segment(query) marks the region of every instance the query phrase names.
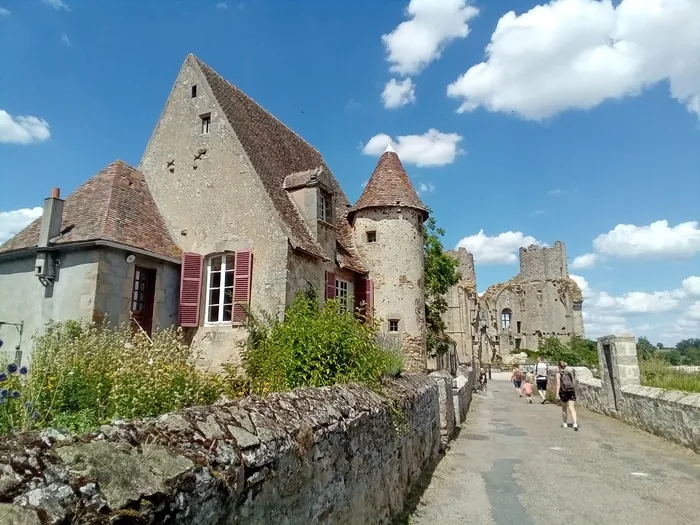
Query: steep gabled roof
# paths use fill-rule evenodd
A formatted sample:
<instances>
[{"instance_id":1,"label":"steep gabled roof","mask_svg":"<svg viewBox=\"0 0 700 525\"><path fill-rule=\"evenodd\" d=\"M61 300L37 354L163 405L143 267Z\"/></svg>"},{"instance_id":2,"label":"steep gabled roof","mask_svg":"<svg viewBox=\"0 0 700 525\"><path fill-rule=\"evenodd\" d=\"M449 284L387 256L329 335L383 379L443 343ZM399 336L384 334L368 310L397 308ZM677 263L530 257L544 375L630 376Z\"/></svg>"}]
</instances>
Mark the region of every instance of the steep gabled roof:
<instances>
[{"instance_id":1,"label":"steep gabled roof","mask_svg":"<svg viewBox=\"0 0 700 525\"><path fill-rule=\"evenodd\" d=\"M418 196L397 154L390 145L380 158L375 169L362 194L350 212L351 215L362 209L376 207L396 207L396 206L413 208L423 212L425 219L428 215L427 209Z\"/></svg>"},{"instance_id":2,"label":"steep gabled roof","mask_svg":"<svg viewBox=\"0 0 700 525\"><path fill-rule=\"evenodd\" d=\"M322 168L330 173L320 153L303 139L235 86L227 81L199 59L193 56L205 77L218 103L247 154L264 187L282 220L292 246L317 257L329 258L312 234L300 212L284 187L286 177L292 174ZM363 272L364 268L356 251L352 234L347 221L349 201L333 176L336 210L335 217L339 243L347 255L344 259L348 268Z\"/></svg>"},{"instance_id":3,"label":"steep gabled roof","mask_svg":"<svg viewBox=\"0 0 700 525\"><path fill-rule=\"evenodd\" d=\"M173 241L151 195L142 173L120 161L115 161L86 182L65 200L61 230L63 234L51 241L57 245L88 241L110 241L170 258L181 258L181 251ZM36 247L38 243L41 221L40 217L0 247L0 254L13 251Z\"/></svg>"}]
</instances>

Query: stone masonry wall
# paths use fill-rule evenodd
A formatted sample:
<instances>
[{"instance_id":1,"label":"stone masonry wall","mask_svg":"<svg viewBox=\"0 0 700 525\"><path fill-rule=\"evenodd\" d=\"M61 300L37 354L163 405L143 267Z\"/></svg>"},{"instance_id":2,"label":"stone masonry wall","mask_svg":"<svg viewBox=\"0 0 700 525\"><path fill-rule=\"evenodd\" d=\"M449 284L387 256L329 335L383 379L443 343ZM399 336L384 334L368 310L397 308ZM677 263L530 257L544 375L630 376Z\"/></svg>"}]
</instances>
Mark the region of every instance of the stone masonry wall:
<instances>
[{"instance_id":1,"label":"stone masonry wall","mask_svg":"<svg viewBox=\"0 0 700 525\"><path fill-rule=\"evenodd\" d=\"M617 410L611 406L600 379L594 378L588 368L576 367L577 381L577 403L591 411L618 418L628 424L688 447L700 454L700 395L637 385L626 385L621 387ZM550 382L553 393L555 386L555 369L550 369Z\"/></svg>"},{"instance_id":2,"label":"stone masonry wall","mask_svg":"<svg viewBox=\"0 0 700 525\"><path fill-rule=\"evenodd\" d=\"M110 523L177 524L342 524L388 523L403 508L405 497L425 467L436 459L440 445L439 385L432 378L412 374L386 382L386 396L395 400L397 409L371 391L358 386L338 386L316 389L301 389L264 398L252 397L236 402L205 407L195 407L150 420L114 423L89 436L74 438L55 431L22 434L0 441L0 523L27 524L106 524Z\"/></svg>"}]
</instances>

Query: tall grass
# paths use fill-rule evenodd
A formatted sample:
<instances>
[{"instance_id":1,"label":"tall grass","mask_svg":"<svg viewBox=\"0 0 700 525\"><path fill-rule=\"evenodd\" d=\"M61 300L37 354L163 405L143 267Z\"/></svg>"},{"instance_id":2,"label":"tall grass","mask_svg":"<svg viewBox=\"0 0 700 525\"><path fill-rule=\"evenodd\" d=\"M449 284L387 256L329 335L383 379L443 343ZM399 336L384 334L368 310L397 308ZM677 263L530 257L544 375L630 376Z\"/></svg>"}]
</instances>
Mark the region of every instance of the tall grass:
<instances>
[{"instance_id":1,"label":"tall grass","mask_svg":"<svg viewBox=\"0 0 700 525\"><path fill-rule=\"evenodd\" d=\"M640 372L642 385L660 388L670 390L675 390L700 393L700 373L688 373L677 370L671 369L666 361L658 359L653 359L640 362Z\"/></svg>"}]
</instances>

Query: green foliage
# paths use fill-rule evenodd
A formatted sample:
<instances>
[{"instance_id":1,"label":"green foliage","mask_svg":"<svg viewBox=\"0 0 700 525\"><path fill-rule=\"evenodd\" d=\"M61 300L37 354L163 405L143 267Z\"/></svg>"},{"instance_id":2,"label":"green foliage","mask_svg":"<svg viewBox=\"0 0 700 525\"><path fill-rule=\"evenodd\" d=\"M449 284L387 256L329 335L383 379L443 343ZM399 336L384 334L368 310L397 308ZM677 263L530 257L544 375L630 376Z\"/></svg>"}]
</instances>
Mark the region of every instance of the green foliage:
<instances>
[{"instance_id":1,"label":"green foliage","mask_svg":"<svg viewBox=\"0 0 700 525\"><path fill-rule=\"evenodd\" d=\"M669 364L675 366L683 365L696 366L700 366L700 338L691 338L683 340L677 343L675 349L668 350L664 350L663 344L659 343L654 347L646 337L640 337L637 342L637 353L640 361L654 360L656 359L665 361Z\"/></svg>"},{"instance_id":2,"label":"green foliage","mask_svg":"<svg viewBox=\"0 0 700 525\"><path fill-rule=\"evenodd\" d=\"M582 338L578 336L573 336L568 344L564 344L557 337L551 337L544 340L539 346L539 350L535 351L523 350L531 357L535 358L540 355L547 361L554 364L560 361L565 361L571 366L584 366L590 368L598 368L598 361L597 342Z\"/></svg>"},{"instance_id":3,"label":"green foliage","mask_svg":"<svg viewBox=\"0 0 700 525\"><path fill-rule=\"evenodd\" d=\"M338 300L328 300L321 306L312 294L299 294L293 304L286 310L284 322L268 314L257 315L249 311L247 325L249 334L244 355L244 366L252 392L263 394L274 391L283 391L302 386L322 386L351 381L372 384L377 383L383 375L396 375L402 368L402 355L397 346L378 339L376 326L361 323L354 315L343 308Z\"/></svg>"},{"instance_id":4,"label":"green foliage","mask_svg":"<svg viewBox=\"0 0 700 525\"><path fill-rule=\"evenodd\" d=\"M671 390L678 390L688 392L695 392L700 393L700 373L687 373L669 368L668 361L661 359L652 359L640 362L640 367L641 383L646 386L649 386Z\"/></svg>"},{"instance_id":5,"label":"green foliage","mask_svg":"<svg viewBox=\"0 0 700 525\"><path fill-rule=\"evenodd\" d=\"M639 337L637 341L636 346L637 353L639 360L643 361L653 359L656 357L657 351L657 347L653 346L650 342L647 337Z\"/></svg>"},{"instance_id":6,"label":"green foliage","mask_svg":"<svg viewBox=\"0 0 700 525\"><path fill-rule=\"evenodd\" d=\"M116 418L125 419L158 415L188 406L215 402L227 389L223 377L201 371L195 367L194 357L178 331L166 330L155 333L152 340L142 332L133 334L129 327L102 327L70 321L65 323L49 323L44 334L35 340L28 374L21 384L21 398L32 405L32 412L18 413L11 423L0 424L0 432L49 426L66 427L76 432L88 432Z\"/></svg>"},{"instance_id":7,"label":"green foliage","mask_svg":"<svg viewBox=\"0 0 700 525\"><path fill-rule=\"evenodd\" d=\"M458 261L446 254L440 238L445 234L444 229L438 227L435 220L432 216L424 223L424 245L425 297L426 301L425 310L427 329L427 346L430 351L444 352L447 348L444 342L446 325L443 316L448 307L445 296L449 289L460 281L461 276L458 270Z\"/></svg>"}]
</instances>

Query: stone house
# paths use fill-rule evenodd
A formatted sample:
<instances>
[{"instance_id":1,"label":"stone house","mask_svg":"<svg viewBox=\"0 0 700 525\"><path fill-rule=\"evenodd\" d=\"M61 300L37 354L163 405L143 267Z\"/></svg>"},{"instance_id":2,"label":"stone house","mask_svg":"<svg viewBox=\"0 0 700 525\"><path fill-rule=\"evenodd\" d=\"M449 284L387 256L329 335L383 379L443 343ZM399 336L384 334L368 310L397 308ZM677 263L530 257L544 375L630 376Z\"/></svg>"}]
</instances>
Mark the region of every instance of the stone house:
<instances>
[{"instance_id":1,"label":"stone house","mask_svg":"<svg viewBox=\"0 0 700 525\"><path fill-rule=\"evenodd\" d=\"M569 276L565 244L557 240L552 247L531 246L519 249L520 273L508 281L491 285L480 297L476 291L476 274L472 255L463 248L449 253L458 261L463 280L447 294L448 310L446 317L448 335L455 341L456 349L461 362L472 361L472 356L479 357L485 362L525 349L536 350L545 338L555 337L566 343L573 336L584 336L582 308L583 298L579 285Z\"/></svg>"},{"instance_id":2,"label":"stone house","mask_svg":"<svg viewBox=\"0 0 700 525\"><path fill-rule=\"evenodd\" d=\"M313 288L321 298L339 298L348 309L364 304L383 330L402 338L408 369L423 370L426 362L423 275L423 223L428 215L396 153L388 146L357 203L352 206L319 152L262 107L191 54L181 68L137 170L115 161L63 201L56 191L45 203L43 216L0 247L0 321L24 323L24 361L32 333L40 333L47 320L86 319L137 323L147 331L177 324L185 329L204 366L217 368L226 362L238 363L240 343L245 337L245 305L280 316L298 292ZM19 337L0 325L0 338L13 347Z\"/></svg>"}]
</instances>

